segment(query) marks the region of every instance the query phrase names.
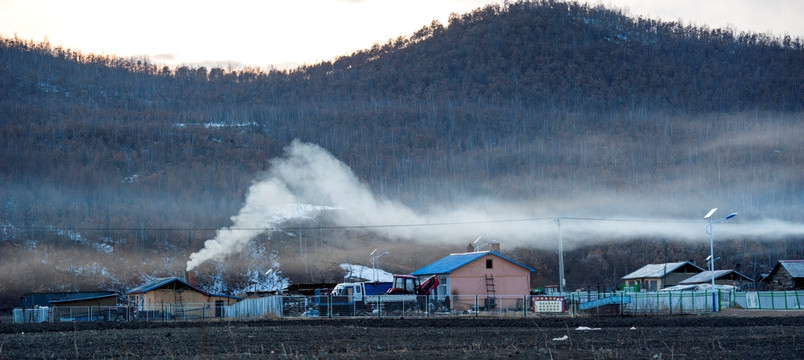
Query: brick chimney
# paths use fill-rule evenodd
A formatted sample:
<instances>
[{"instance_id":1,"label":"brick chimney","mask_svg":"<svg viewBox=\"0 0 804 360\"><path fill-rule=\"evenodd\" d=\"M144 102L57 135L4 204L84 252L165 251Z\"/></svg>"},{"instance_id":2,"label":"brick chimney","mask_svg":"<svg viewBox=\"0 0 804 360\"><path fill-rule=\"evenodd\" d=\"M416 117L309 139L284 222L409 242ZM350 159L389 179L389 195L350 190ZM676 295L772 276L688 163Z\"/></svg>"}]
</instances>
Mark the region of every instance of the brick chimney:
<instances>
[{"instance_id":1,"label":"brick chimney","mask_svg":"<svg viewBox=\"0 0 804 360\"><path fill-rule=\"evenodd\" d=\"M196 275L195 271L190 270L185 272L185 281L190 285L194 287L197 287Z\"/></svg>"},{"instance_id":2,"label":"brick chimney","mask_svg":"<svg viewBox=\"0 0 804 360\"><path fill-rule=\"evenodd\" d=\"M496 242L495 242L491 244L491 251L500 252L500 243Z\"/></svg>"}]
</instances>

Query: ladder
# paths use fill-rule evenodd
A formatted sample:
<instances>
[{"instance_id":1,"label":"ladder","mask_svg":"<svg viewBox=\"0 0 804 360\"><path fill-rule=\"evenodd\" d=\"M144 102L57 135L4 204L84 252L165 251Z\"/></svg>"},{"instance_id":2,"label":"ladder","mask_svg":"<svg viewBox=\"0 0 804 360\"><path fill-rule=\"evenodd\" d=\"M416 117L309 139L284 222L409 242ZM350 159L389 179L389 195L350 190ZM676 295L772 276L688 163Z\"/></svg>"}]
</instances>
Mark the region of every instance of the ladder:
<instances>
[{"instance_id":1,"label":"ladder","mask_svg":"<svg viewBox=\"0 0 804 360\"><path fill-rule=\"evenodd\" d=\"M491 296L495 296L496 292L494 286L494 280L493 275L486 274L485 276L486 286L487 295Z\"/></svg>"},{"instance_id":2,"label":"ladder","mask_svg":"<svg viewBox=\"0 0 804 360\"><path fill-rule=\"evenodd\" d=\"M485 274L487 297L484 302L484 306L486 311L492 310L496 308L496 293L494 285L494 280L493 275Z\"/></svg>"},{"instance_id":3,"label":"ladder","mask_svg":"<svg viewBox=\"0 0 804 360\"><path fill-rule=\"evenodd\" d=\"M183 316L184 312L184 308L183 306L182 295L183 289L174 289L174 298L173 311L173 315L177 317Z\"/></svg>"},{"instance_id":4,"label":"ladder","mask_svg":"<svg viewBox=\"0 0 804 360\"><path fill-rule=\"evenodd\" d=\"M182 290L174 290L174 304L178 306L180 304L182 304Z\"/></svg>"}]
</instances>

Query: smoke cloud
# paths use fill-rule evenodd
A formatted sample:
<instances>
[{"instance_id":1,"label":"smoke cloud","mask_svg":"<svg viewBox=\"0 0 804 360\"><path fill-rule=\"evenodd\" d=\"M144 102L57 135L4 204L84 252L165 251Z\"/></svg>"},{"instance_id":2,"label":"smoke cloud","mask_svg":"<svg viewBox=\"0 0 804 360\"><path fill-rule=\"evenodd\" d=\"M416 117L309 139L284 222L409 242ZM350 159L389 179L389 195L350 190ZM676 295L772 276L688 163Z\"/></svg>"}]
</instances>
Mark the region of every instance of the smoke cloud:
<instances>
[{"instance_id":1,"label":"smoke cloud","mask_svg":"<svg viewBox=\"0 0 804 360\"><path fill-rule=\"evenodd\" d=\"M483 237L482 244L489 240L504 242L508 248L520 245L548 248L556 247L560 232L567 249L574 243L597 239L608 240L640 236L698 241L709 240L705 230L707 223L703 218L709 208L692 205L686 200L672 206L656 206L657 199L636 195L596 193L562 202L533 199L518 201L502 201L481 197L468 200L459 206L417 212L401 203L375 195L367 185L361 182L351 169L321 147L296 140L286 148L283 158L274 159L266 178L253 184L249 190L243 208L232 219L232 226L218 230L215 238L205 241L203 249L190 255L186 270L190 270L206 261L240 251L252 238L269 229L276 229L284 220L310 216L314 211L329 210L336 225L355 228L386 238L411 239L426 242L451 242L468 244L479 236ZM749 236L756 238L774 238L804 234L804 225L777 220L757 221L739 217L717 225L716 237ZM624 204L643 217L630 217L628 211L610 211ZM680 218L675 214L681 211L701 216ZM714 216L730 214L731 209L723 209ZM672 199L665 199L666 203L672 205Z\"/></svg>"}]
</instances>

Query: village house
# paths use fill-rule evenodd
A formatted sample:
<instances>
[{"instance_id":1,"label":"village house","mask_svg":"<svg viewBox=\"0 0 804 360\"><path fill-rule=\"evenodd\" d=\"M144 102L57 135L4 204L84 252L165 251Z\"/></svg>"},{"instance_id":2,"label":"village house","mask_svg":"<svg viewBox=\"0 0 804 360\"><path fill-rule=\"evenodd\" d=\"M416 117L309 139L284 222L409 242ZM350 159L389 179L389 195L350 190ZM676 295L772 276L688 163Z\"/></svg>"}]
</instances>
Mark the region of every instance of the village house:
<instances>
[{"instance_id":1,"label":"village house","mask_svg":"<svg viewBox=\"0 0 804 360\"><path fill-rule=\"evenodd\" d=\"M147 314L147 316L180 316L184 318L194 318L219 317L223 316L223 306L235 303L242 298L223 294L215 294L207 292L195 286L192 274L188 276L189 282L177 277L157 278L129 290L126 294L129 305L133 307L141 314Z\"/></svg>"},{"instance_id":2,"label":"village house","mask_svg":"<svg viewBox=\"0 0 804 360\"><path fill-rule=\"evenodd\" d=\"M770 273L762 280L765 282L767 290L804 290L804 260L779 260Z\"/></svg>"},{"instance_id":3,"label":"village house","mask_svg":"<svg viewBox=\"0 0 804 360\"><path fill-rule=\"evenodd\" d=\"M498 307L509 308L521 307L524 296L528 295L530 291L530 275L533 269L510 259L500 254L499 249L499 243L493 243L491 251L471 251L463 253L454 253L440 259L413 272L412 275L421 279L437 274L439 281L439 285L432 294L436 299L440 300L454 310L466 310L475 305L476 300L478 305L490 310Z\"/></svg>"},{"instance_id":4,"label":"village house","mask_svg":"<svg viewBox=\"0 0 804 360\"><path fill-rule=\"evenodd\" d=\"M626 286L632 287L637 286L640 290L649 291L656 291L663 288L677 285L681 282L695 275L704 271L704 269L687 260L682 262L678 262L655 264L648 264L637 270L620 278L625 282Z\"/></svg>"}]
</instances>

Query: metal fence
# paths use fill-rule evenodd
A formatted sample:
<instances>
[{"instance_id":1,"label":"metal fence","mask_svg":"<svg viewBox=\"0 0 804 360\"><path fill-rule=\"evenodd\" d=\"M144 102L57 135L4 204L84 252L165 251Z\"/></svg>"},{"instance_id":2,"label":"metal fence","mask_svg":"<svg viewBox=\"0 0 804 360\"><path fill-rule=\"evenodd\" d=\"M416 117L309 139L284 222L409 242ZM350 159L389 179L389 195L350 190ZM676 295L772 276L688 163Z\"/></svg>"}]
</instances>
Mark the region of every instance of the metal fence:
<instances>
[{"instance_id":1,"label":"metal fence","mask_svg":"<svg viewBox=\"0 0 804 360\"><path fill-rule=\"evenodd\" d=\"M162 304L144 307L102 306L46 307L30 309L14 309L14 323L86 321L192 321L213 319L304 318L395 317L411 318L460 316L489 317L599 316L612 315L655 315L700 314L730 308L773 310L802 310L804 291L737 292L733 291L698 291L616 292L612 293L578 292L560 294L519 296L455 295L444 298L384 295L371 298L367 301L357 301L347 296L276 296L248 299L229 305L208 303L194 304Z\"/></svg>"},{"instance_id":2,"label":"metal fence","mask_svg":"<svg viewBox=\"0 0 804 360\"><path fill-rule=\"evenodd\" d=\"M46 322L50 321L50 317L49 313L50 309L49 307L38 307L34 308L25 309L17 308L13 309L13 317L14 323L37 323Z\"/></svg>"},{"instance_id":3,"label":"metal fence","mask_svg":"<svg viewBox=\"0 0 804 360\"><path fill-rule=\"evenodd\" d=\"M767 291L763 292L754 292L734 293L733 297L736 304L745 309L760 310L799 310L804 309L804 291Z\"/></svg>"}]
</instances>

